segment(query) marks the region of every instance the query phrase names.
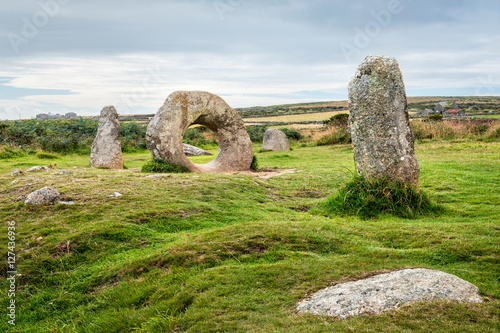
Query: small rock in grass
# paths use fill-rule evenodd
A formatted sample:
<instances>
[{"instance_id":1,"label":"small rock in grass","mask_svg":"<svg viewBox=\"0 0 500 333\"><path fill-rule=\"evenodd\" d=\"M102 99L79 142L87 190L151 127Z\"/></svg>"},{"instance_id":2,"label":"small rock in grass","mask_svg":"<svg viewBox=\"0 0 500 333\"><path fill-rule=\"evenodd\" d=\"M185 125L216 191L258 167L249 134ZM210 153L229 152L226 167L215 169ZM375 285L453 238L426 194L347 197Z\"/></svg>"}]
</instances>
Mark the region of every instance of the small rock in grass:
<instances>
[{"instance_id":1,"label":"small rock in grass","mask_svg":"<svg viewBox=\"0 0 500 333\"><path fill-rule=\"evenodd\" d=\"M56 202L59 199L60 195L59 191L56 189L48 187L45 187L41 189L36 191L29 194L25 201L25 205L33 205L48 204Z\"/></svg>"},{"instance_id":2,"label":"small rock in grass","mask_svg":"<svg viewBox=\"0 0 500 333\"><path fill-rule=\"evenodd\" d=\"M151 175L145 177L147 178L171 178L172 176L173 175L165 174L159 174L155 175Z\"/></svg>"},{"instance_id":3,"label":"small rock in grass","mask_svg":"<svg viewBox=\"0 0 500 333\"><path fill-rule=\"evenodd\" d=\"M67 171L62 171L58 174L61 175L68 175L73 174L71 172Z\"/></svg>"},{"instance_id":4,"label":"small rock in grass","mask_svg":"<svg viewBox=\"0 0 500 333\"><path fill-rule=\"evenodd\" d=\"M48 171L49 169L48 167L40 166L34 166L36 167L32 167L26 170L26 172L33 172Z\"/></svg>"},{"instance_id":5,"label":"small rock in grass","mask_svg":"<svg viewBox=\"0 0 500 333\"><path fill-rule=\"evenodd\" d=\"M59 204L66 205L73 205L76 203L73 201L58 201Z\"/></svg>"},{"instance_id":6,"label":"small rock in grass","mask_svg":"<svg viewBox=\"0 0 500 333\"><path fill-rule=\"evenodd\" d=\"M413 302L429 302L437 300L446 300L473 303L479 303L484 302L478 293L478 288L470 283L450 274L434 270L422 269L409 269L378 275L367 279L339 284L319 291L309 298L300 302L297 307L298 312L337 317L341 319L366 314L376 314L398 308L402 305Z\"/></svg>"},{"instance_id":7,"label":"small rock in grass","mask_svg":"<svg viewBox=\"0 0 500 333\"><path fill-rule=\"evenodd\" d=\"M43 237L39 237L35 240L39 241L43 240Z\"/></svg>"},{"instance_id":8,"label":"small rock in grass","mask_svg":"<svg viewBox=\"0 0 500 333\"><path fill-rule=\"evenodd\" d=\"M22 171L18 169L17 169L13 171L12 170L11 176L18 176L22 174Z\"/></svg>"},{"instance_id":9,"label":"small rock in grass","mask_svg":"<svg viewBox=\"0 0 500 333\"><path fill-rule=\"evenodd\" d=\"M124 196L122 194L118 192L114 192L114 193L109 196L112 197L119 197Z\"/></svg>"}]
</instances>

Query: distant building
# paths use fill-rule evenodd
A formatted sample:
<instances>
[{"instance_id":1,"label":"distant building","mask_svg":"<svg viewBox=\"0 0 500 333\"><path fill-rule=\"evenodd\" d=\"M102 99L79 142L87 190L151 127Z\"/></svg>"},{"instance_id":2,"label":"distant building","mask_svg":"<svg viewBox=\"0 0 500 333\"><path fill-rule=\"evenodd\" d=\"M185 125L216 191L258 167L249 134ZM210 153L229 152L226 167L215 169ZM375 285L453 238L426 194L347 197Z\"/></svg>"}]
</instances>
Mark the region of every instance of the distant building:
<instances>
[{"instance_id":1,"label":"distant building","mask_svg":"<svg viewBox=\"0 0 500 333\"><path fill-rule=\"evenodd\" d=\"M41 114L36 115L36 119L41 120L47 120L62 119L66 118L67 119L73 119L78 117L79 116L75 113L72 112L68 113L64 114L66 115L56 114L54 115L50 113L46 114L43 113Z\"/></svg>"},{"instance_id":2,"label":"distant building","mask_svg":"<svg viewBox=\"0 0 500 333\"><path fill-rule=\"evenodd\" d=\"M450 109L452 110L445 111L444 116L446 116L451 117L449 116L460 117L465 116L465 114L464 110L454 109Z\"/></svg>"},{"instance_id":3,"label":"distant building","mask_svg":"<svg viewBox=\"0 0 500 333\"><path fill-rule=\"evenodd\" d=\"M431 109L425 109L422 113L423 116L427 116L431 115L438 114L437 112Z\"/></svg>"},{"instance_id":4,"label":"distant building","mask_svg":"<svg viewBox=\"0 0 500 333\"><path fill-rule=\"evenodd\" d=\"M443 114L449 107L449 103L447 102L441 102L437 104L434 110L436 113Z\"/></svg>"},{"instance_id":5,"label":"distant building","mask_svg":"<svg viewBox=\"0 0 500 333\"><path fill-rule=\"evenodd\" d=\"M36 117L37 120L46 120L51 119L49 115L47 114L38 114Z\"/></svg>"}]
</instances>

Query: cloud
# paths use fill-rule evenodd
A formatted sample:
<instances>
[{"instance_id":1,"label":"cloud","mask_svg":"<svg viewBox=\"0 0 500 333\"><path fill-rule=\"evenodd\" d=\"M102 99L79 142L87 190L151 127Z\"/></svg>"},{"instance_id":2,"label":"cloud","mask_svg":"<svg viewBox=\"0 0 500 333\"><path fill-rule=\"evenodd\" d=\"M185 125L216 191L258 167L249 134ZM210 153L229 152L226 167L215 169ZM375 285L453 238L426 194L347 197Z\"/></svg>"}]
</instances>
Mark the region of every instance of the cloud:
<instances>
[{"instance_id":1,"label":"cloud","mask_svg":"<svg viewBox=\"0 0 500 333\"><path fill-rule=\"evenodd\" d=\"M1 97L0 105L24 105L44 111L72 110L82 114L97 114L103 105L116 104L124 113L155 112L170 92L183 89L207 90L222 95L235 107L347 98L347 83L363 58L370 54L382 54L396 57L400 63L406 82L408 94L435 94L452 93L473 95L479 91L499 95L500 66L499 3L490 1L421 1L399 0L398 9L385 21L379 17L389 11L397 0L350 1L324 0L256 0L252 1L204 0L181 1L167 0L126 1L94 0L43 0L5 3L0 14L0 58L0 77L9 77L10 95ZM60 6L26 43L19 44L17 54L7 36L16 34L22 37L25 21L34 24L36 15L47 5L57 2ZM17 96L13 89L48 89L73 93L57 95L33 91L28 95ZM341 45L351 45L356 49L347 57ZM222 11L216 7L216 3L226 5Z\"/></svg>"}]
</instances>

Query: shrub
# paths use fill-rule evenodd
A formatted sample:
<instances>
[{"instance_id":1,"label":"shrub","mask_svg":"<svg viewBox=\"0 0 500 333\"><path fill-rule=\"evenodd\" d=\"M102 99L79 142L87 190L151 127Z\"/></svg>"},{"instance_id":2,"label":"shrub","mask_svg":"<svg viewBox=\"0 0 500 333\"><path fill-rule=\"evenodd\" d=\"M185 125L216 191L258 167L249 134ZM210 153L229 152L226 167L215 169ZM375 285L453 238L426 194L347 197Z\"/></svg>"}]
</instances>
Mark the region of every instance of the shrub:
<instances>
[{"instance_id":1,"label":"shrub","mask_svg":"<svg viewBox=\"0 0 500 333\"><path fill-rule=\"evenodd\" d=\"M432 114L434 115L429 115L424 118L423 120L426 121L436 122L443 121L443 115L439 114Z\"/></svg>"},{"instance_id":2,"label":"shrub","mask_svg":"<svg viewBox=\"0 0 500 333\"><path fill-rule=\"evenodd\" d=\"M37 152L29 148L26 149L7 147L8 146L4 147L0 150L0 159L8 159L20 157L24 157L35 154Z\"/></svg>"},{"instance_id":3,"label":"shrub","mask_svg":"<svg viewBox=\"0 0 500 333\"><path fill-rule=\"evenodd\" d=\"M285 133L290 140L294 140L298 141L302 139L304 137L301 133L301 132L295 129L282 128L281 131Z\"/></svg>"},{"instance_id":4,"label":"shrub","mask_svg":"<svg viewBox=\"0 0 500 333\"><path fill-rule=\"evenodd\" d=\"M252 161L250 168L250 170L256 171L260 168L259 167L257 156L254 155Z\"/></svg>"},{"instance_id":5,"label":"shrub","mask_svg":"<svg viewBox=\"0 0 500 333\"><path fill-rule=\"evenodd\" d=\"M328 126L347 127L348 125L349 114L341 113L342 114L337 114L333 116L327 120L323 121L324 125Z\"/></svg>"},{"instance_id":6,"label":"shrub","mask_svg":"<svg viewBox=\"0 0 500 333\"><path fill-rule=\"evenodd\" d=\"M183 143L191 145L202 148L209 146L217 145L217 139L215 136L210 140L206 137L205 133L209 131L207 128L202 126L203 127L199 127L191 128L187 129L184 136Z\"/></svg>"},{"instance_id":7,"label":"shrub","mask_svg":"<svg viewBox=\"0 0 500 333\"><path fill-rule=\"evenodd\" d=\"M444 119L446 120L436 122L422 121L413 121L411 124L413 131L417 140L429 139L438 140L463 139L479 140L483 139L490 140L495 140L495 132L497 128L500 128L500 122L494 120L484 119Z\"/></svg>"},{"instance_id":8,"label":"shrub","mask_svg":"<svg viewBox=\"0 0 500 333\"><path fill-rule=\"evenodd\" d=\"M401 182L395 182L385 179L368 180L363 177L355 176L352 180L342 188L334 195L321 204L321 209L330 214L343 215L353 215L365 219L375 218L379 215L384 213L393 215L404 218L413 218L419 215L438 213L443 210L440 206L433 204L425 193L411 185L407 185Z\"/></svg>"},{"instance_id":9,"label":"shrub","mask_svg":"<svg viewBox=\"0 0 500 333\"><path fill-rule=\"evenodd\" d=\"M166 161L160 160L156 160L152 159L142 166L141 171L141 172L146 173L188 173L191 171L187 168L179 165L172 164Z\"/></svg>"},{"instance_id":10,"label":"shrub","mask_svg":"<svg viewBox=\"0 0 500 333\"><path fill-rule=\"evenodd\" d=\"M348 144L352 142L350 134L347 127L342 128L338 127L332 127L329 129L329 133L322 137L316 141L316 145L319 146L338 144Z\"/></svg>"},{"instance_id":11,"label":"shrub","mask_svg":"<svg viewBox=\"0 0 500 333\"><path fill-rule=\"evenodd\" d=\"M123 123L121 125L121 131L120 135L122 147L122 151L126 153L130 152L134 152L147 149L146 140L145 136L147 129L147 124L142 124L135 121Z\"/></svg>"},{"instance_id":12,"label":"shrub","mask_svg":"<svg viewBox=\"0 0 500 333\"><path fill-rule=\"evenodd\" d=\"M47 153L38 153L36 156L37 158L42 159L46 159L50 160L55 159L59 159L59 157L55 155Z\"/></svg>"},{"instance_id":13,"label":"shrub","mask_svg":"<svg viewBox=\"0 0 500 333\"><path fill-rule=\"evenodd\" d=\"M247 127L247 132L249 135L252 142L262 142L263 140L263 136L266 130L267 130L267 126L262 125L258 125L256 126L251 126Z\"/></svg>"}]
</instances>

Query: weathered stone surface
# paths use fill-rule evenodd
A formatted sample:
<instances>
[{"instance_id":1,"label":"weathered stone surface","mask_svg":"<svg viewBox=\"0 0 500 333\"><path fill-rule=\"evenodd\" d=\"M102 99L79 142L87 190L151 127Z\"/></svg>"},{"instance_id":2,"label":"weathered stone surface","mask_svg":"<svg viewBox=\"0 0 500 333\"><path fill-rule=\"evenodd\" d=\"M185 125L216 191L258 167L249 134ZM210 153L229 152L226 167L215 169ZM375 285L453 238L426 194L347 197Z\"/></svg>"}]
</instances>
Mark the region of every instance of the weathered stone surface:
<instances>
[{"instance_id":1,"label":"weathered stone surface","mask_svg":"<svg viewBox=\"0 0 500 333\"><path fill-rule=\"evenodd\" d=\"M33 205L48 204L56 202L59 199L60 195L59 191L57 189L49 187L45 187L41 189L36 191L35 191L28 195L28 196L25 201L26 206L27 205Z\"/></svg>"},{"instance_id":2,"label":"weathered stone surface","mask_svg":"<svg viewBox=\"0 0 500 333\"><path fill-rule=\"evenodd\" d=\"M453 275L438 271L423 269L409 269L375 276L367 279L340 284L327 288L316 293L311 297L299 303L297 308L299 312L338 317L342 319L363 314L375 314L394 309L411 302L428 302L436 300L445 300L475 303L479 303L483 301L479 294L476 286Z\"/></svg>"},{"instance_id":3,"label":"weathered stone surface","mask_svg":"<svg viewBox=\"0 0 500 333\"><path fill-rule=\"evenodd\" d=\"M179 91L171 94L152 120L148 126L146 137L148 148L152 154L154 159L159 159L188 168L193 172L202 173L220 173L249 170L253 157L252 145L241 116L220 97L207 92L191 91ZM195 164L188 159L183 151L182 140L186 130L193 124L204 125L216 133L219 143L219 153L213 161L204 165Z\"/></svg>"},{"instance_id":4,"label":"weathered stone surface","mask_svg":"<svg viewBox=\"0 0 500 333\"><path fill-rule=\"evenodd\" d=\"M209 155L213 155L213 154L200 148L191 145L185 144L183 144L183 149L186 156L198 156Z\"/></svg>"},{"instance_id":5,"label":"weathered stone surface","mask_svg":"<svg viewBox=\"0 0 500 333\"><path fill-rule=\"evenodd\" d=\"M18 169L15 170L11 172L11 176L18 176L22 174L22 171Z\"/></svg>"},{"instance_id":6,"label":"weathered stone surface","mask_svg":"<svg viewBox=\"0 0 500 333\"><path fill-rule=\"evenodd\" d=\"M26 170L26 172L33 172L48 171L49 169L48 167L40 166L35 166L33 167L32 167Z\"/></svg>"},{"instance_id":7,"label":"weathered stone surface","mask_svg":"<svg viewBox=\"0 0 500 333\"><path fill-rule=\"evenodd\" d=\"M114 106L108 106L103 108L99 119L97 135L93 142L90 160L90 167L106 167L110 169L123 169L122 152L121 148L120 133L121 128L118 119L118 115Z\"/></svg>"},{"instance_id":8,"label":"weathered stone surface","mask_svg":"<svg viewBox=\"0 0 500 333\"><path fill-rule=\"evenodd\" d=\"M418 181L420 170L414 151L414 135L410 126L404 82L398 63L395 59L382 56L369 56L361 64L349 85L349 105L350 109L349 126L355 153L355 159L359 174L369 178L388 178L395 181L400 180L407 184L418 185Z\"/></svg>"},{"instance_id":9,"label":"weathered stone surface","mask_svg":"<svg viewBox=\"0 0 500 333\"><path fill-rule=\"evenodd\" d=\"M290 151L289 140L285 133L275 128L270 128L264 133L262 150L267 151Z\"/></svg>"}]
</instances>

